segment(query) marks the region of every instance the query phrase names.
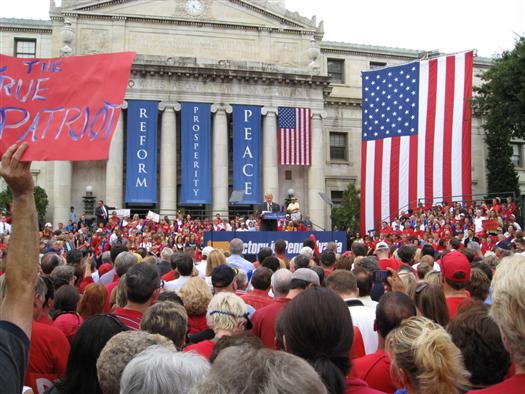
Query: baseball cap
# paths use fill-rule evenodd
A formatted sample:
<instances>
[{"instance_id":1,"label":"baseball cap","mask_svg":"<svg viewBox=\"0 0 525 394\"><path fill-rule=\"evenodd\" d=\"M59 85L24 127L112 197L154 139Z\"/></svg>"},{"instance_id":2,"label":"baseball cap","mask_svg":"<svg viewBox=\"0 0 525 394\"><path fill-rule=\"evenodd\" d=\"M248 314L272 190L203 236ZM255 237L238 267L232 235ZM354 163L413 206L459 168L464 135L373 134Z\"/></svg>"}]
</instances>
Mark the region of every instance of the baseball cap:
<instances>
[{"instance_id":1,"label":"baseball cap","mask_svg":"<svg viewBox=\"0 0 525 394\"><path fill-rule=\"evenodd\" d=\"M465 283L470 281L471 267L467 257L463 254L457 251L453 251L446 254L441 260L441 271L445 279L448 279L454 282Z\"/></svg>"},{"instance_id":2,"label":"baseball cap","mask_svg":"<svg viewBox=\"0 0 525 394\"><path fill-rule=\"evenodd\" d=\"M388 244L386 242L382 241L378 243L375 248L375 252L376 252L380 250L388 250L389 248Z\"/></svg>"},{"instance_id":3,"label":"baseball cap","mask_svg":"<svg viewBox=\"0 0 525 394\"><path fill-rule=\"evenodd\" d=\"M238 272L237 270L227 265L222 264L214 268L212 272L211 278L213 287L220 288L224 288L230 285L234 279Z\"/></svg>"},{"instance_id":4,"label":"baseball cap","mask_svg":"<svg viewBox=\"0 0 525 394\"><path fill-rule=\"evenodd\" d=\"M203 248L202 253L201 251L202 256L204 256L208 257L208 256L214 249L214 248L210 246L207 246Z\"/></svg>"},{"instance_id":5,"label":"baseball cap","mask_svg":"<svg viewBox=\"0 0 525 394\"><path fill-rule=\"evenodd\" d=\"M497 248L508 251L512 250L511 249L511 247L510 242L502 240L495 244L496 248Z\"/></svg>"},{"instance_id":6,"label":"baseball cap","mask_svg":"<svg viewBox=\"0 0 525 394\"><path fill-rule=\"evenodd\" d=\"M290 279L297 279L312 283L317 286L320 286L320 282L319 277L316 272L308 268L299 268L292 274L292 278Z\"/></svg>"},{"instance_id":7,"label":"baseball cap","mask_svg":"<svg viewBox=\"0 0 525 394\"><path fill-rule=\"evenodd\" d=\"M45 227L53 227L51 223L49 222L45 224Z\"/></svg>"}]
</instances>

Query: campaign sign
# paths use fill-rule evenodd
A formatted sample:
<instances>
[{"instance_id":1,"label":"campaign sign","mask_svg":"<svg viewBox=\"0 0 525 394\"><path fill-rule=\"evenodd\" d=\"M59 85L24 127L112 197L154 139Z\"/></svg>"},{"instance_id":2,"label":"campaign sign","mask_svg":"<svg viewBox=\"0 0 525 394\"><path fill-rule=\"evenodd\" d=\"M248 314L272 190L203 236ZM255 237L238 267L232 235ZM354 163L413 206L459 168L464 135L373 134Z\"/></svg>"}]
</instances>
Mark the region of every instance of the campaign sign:
<instances>
[{"instance_id":1,"label":"campaign sign","mask_svg":"<svg viewBox=\"0 0 525 394\"><path fill-rule=\"evenodd\" d=\"M126 174L126 189L125 202L132 204L153 204L157 202L157 135L158 101L142 100L128 100L127 121L127 151Z\"/></svg>"},{"instance_id":2,"label":"campaign sign","mask_svg":"<svg viewBox=\"0 0 525 394\"><path fill-rule=\"evenodd\" d=\"M235 105L233 107L233 191L243 191L243 197L240 203L247 204L258 204L261 200L261 193L260 186L261 182L260 169L260 163L261 157L260 153L261 143L261 106Z\"/></svg>"},{"instance_id":3,"label":"campaign sign","mask_svg":"<svg viewBox=\"0 0 525 394\"><path fill-rule=\"evenodd\" d=\"M181 204L208 204L212 202L211 165L211 104L207 103L182 103L181 110Z\"/></svg>"},{"instance_id":4,"label":"campaign sign","mask_svg":"<svg viewBox=\"0 0 525 394\"><path fill-rule=\"evenodd\" d=\"M0 153L5 152L13 143L29 142L29 147L22 157L23 161L42 160L104 160L108 158L110 142L118 121L135 52L44 59L28 58L15 58L0 54Z\"/></svg>"},{"instance_id":5,"label":"campaign sign","mask_svg":"<svg viewBox=\"0 0 525 394\"><path fill-rule=\"evenodd\" d=\"M216 231L210 232L204 232L204 244L228 251L229 249L229 242L234 238L242 239L244 244L243 251L243 255L255 255L264 247L270 247L274 250L275 241L281 239L287 242L286 255L289 259L298 254L303 246L303 241L307 239L312 233L315 236L320 253L325 249L328 242L334 241L337 246L337 252L342 253L347 250L346 233L341 231L288 232L272 232L268 231L258 232L253 231L233 232Z\"/></svg>"}]
</instances>

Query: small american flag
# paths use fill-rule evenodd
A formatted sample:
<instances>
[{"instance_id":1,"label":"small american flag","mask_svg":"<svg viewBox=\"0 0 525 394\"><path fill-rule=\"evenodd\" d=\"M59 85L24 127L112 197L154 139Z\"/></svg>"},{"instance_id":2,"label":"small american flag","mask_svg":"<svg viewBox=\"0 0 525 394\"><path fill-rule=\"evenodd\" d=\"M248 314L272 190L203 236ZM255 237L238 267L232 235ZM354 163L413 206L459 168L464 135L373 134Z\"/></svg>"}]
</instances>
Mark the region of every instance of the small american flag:
<instances>
[{"instance_id":1,"label":"small american flag","mask_svg":"<svg viewBox=\"0 0 525 394\"><path fill-rule=\"evenodd\" d=\"M278 114L279 121L278 128L278 159L279 165L289 165L310 166L311 162L311 108L306 108L278 107Z\"/></svg>"},{"instance_id":2,"label":"small american flag","mask_svg":"<svg viewBox=\"0 0 525 394\"><path fill-rule=\"evenodd\" d=\"M419 61L362 73L362 112L361 231L367 231L379 227L381 221L391 222L400 212L417 206L418 201L424 201L427 206L443 201L463 200L462 196L471 194L471 126L470 101L472 93L473 51L454 55Z\"/></svg>"}]
</instances>

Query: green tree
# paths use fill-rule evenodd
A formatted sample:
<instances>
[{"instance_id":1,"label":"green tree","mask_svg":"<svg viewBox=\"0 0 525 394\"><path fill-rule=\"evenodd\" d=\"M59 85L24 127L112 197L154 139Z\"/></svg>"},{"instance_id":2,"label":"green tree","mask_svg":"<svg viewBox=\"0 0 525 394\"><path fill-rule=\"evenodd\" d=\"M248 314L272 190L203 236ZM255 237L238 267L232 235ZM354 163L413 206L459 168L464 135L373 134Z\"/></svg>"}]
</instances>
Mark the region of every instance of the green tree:
<instances>
[{"instance_id":1,"label":"green tree","mask_svg":"<svg viewBox=\"0 0 525 394\"><path fill-rule=\"evenodd\" d=\"M36 207L38 214L38 220L41 225L45 220L46 213L49 202L47 194L44 189L38 186L35 186L34 193ZM4 215L5 214L10 215L11 204L13 199L12 191L8 188L0 193L0 209Z\"/></svg>"},{"instance_id":2,"label":"green tree","mask_svg":"<svg viewBox=\"0 0 525 394\"><path fill-rule=\"evenodd\" d=\"M340 206L332 209L332 226L336 227L341 230L351 229L349 231L355 232L359 231L360 221L360 198L359 191L353 183L349 183L347 188L343 195L342 201Z\"/></svg>"},{"instance_id":3,"label":"green tree","mask_svg":"<svg viewBox=\"0 0 525 394\"><path fill-rule=\"evenodd\" d=\"M525 37L519 37L513 50L503 52L501 56L494 60L493 66L482 75L483 84L474 90L477 94L473 101L474 113L482 119L482 126L486 130L485 141L488 147L487 166L488 193L515 192L518 197L520 193L517 173L511 161L512 149L511 142L512 138L525 138Z\"/></svg>"}]
</instances>

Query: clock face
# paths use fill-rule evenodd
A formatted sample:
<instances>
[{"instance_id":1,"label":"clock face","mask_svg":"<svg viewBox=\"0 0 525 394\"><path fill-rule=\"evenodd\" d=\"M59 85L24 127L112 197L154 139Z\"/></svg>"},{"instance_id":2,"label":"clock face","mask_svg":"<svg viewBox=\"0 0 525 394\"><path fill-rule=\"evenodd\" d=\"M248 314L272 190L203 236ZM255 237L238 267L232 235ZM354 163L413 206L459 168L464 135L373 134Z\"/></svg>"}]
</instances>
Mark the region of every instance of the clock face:
<instances>
[{"instance_id":1,"label":"clock face","mask_svg":"<svg viewBox=\"0 0 525 394\"><path fill-rule=\"evenodd\" d=\"M205 9L205 8L204 4L202 0L186 0L185 10L186 8L186 10L190 15L197 16L203 13Z\"/></svg>"}]
</instances>

